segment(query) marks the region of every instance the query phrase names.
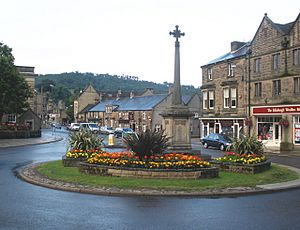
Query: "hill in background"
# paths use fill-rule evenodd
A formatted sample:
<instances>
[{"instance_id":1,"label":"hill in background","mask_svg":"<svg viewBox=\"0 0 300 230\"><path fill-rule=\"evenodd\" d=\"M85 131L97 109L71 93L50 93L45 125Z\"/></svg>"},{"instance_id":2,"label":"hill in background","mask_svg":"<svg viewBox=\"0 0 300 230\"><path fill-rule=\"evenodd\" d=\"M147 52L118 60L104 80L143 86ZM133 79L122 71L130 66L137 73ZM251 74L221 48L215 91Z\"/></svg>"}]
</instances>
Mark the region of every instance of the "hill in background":
<instances>
[{"instance_id":1,"label":"hill in background","mask_svg":"<svg viewBox=\"0 0 300 230\"><path fill-rule=\"evenodd\" d=\"M36 88L40 88L43 82L51 82L57 87L61 87L69 89L71 92L83 90L88 84L92 84L95 89L100 92L107 92L116 91L120 89L125 92L133 91L137 93L141 93L147 88L152 88L156 94L167 93L171 84L166 82L162 84L146 81L142 81L138 80L138 77L130 76L121 76L105 74L84 73L76 72L72 72L68 73L54 74L39 75L36 79ZM182 94L188 94L199 93L199 88L195 88L194 86L182 86Z\"/></svg>"}]
</instances>

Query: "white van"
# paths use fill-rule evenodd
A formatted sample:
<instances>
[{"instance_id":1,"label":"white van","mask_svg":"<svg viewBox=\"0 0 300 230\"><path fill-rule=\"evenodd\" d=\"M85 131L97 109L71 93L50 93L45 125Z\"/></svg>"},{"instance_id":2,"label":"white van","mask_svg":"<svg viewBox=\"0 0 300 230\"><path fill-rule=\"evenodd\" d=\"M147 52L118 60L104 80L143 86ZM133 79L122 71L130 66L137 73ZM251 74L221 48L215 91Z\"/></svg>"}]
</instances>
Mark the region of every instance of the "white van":
<instances>
[{"instance_id":1,"label":"white van","mask_svg":"<svg viewBox=\"0 0 300 230\"><path fill-rule=\"evenodd\" d=\"M88 129L93 132L95 133L99 133L99 128L97 124L95 123L80 123L80 128Z\"/></svg>"}]
</instances>

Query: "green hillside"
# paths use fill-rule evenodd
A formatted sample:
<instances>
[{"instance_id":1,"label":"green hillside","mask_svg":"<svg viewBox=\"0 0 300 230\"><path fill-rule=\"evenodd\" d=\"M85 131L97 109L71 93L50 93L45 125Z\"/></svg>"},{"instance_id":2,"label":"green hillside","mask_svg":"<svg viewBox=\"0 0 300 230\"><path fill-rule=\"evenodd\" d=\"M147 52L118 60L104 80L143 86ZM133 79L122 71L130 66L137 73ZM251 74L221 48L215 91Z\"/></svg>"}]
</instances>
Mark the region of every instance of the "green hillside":
<instances>
[{"instance_id":1,"label":"green hillside","mask_svg":"<svg viewBox=\"0 0 300 230\"><path fill-rule=\"evenodd\" d=\"M68 73L54 74L39 75L36 79L36 88L40 90L41 85L52 84L56 87L66 88L73 92L79 91L83 89L90 83L97 91L104 92L109 92L116 91L120 89L124 92L128 92L133 91L137 93L143 92L147 88L153 88L155 93L167 93L170 83L164 82L164 84L160 84L152 82L146 81L140 81L137 77L127 76L121 76L105 74L84 73L76 72L72 72ZM199 89L192 86L182 86L182 94L188 94L199 93Z\"/></svg>"}]
</instances>

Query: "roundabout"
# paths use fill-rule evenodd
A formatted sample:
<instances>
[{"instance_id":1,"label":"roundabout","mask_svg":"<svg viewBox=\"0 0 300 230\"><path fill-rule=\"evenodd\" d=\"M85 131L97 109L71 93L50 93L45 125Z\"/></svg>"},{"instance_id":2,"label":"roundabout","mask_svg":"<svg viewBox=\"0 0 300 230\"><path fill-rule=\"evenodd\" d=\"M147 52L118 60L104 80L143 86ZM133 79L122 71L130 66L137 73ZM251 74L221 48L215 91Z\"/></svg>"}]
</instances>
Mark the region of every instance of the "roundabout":
<instances>
[{"instance_id":1,"label":"roundabout","mask_svg":"<svg viewBox=\"0 0 300 230\"><path fill-rule=\"evenodd\" d=\"M188 196L205 197L216 197L239 196L254 194L275 192L289 189L298 188L300 187L300 169L292 167L276 164L276 165L287 169L297 173L299 179L285 182L252 186L241 186L237 187L215 188L206 189L201 191L190 191L174 190L162 189L136 188L120 188L112 186L99 186L87 185L59 180L51 179L46 176L41 174L36 168L46 163L40 163L38 164L32 164L25 166L18 171L18 177L27 182L48 188L66 191L83 193L101 195L130 196L183 196L190 197Z\"/></svg>"},{"instance_id":2,"label":"roundabout","mask_svg":"<svg viewBox=\"0 0 300 230\"><path fill-rule=\"evenodd\" d=\"M230 229L297 229L300 223L298 218L300 189L295 187L292 190L292 181L279 192L269 193L253 193L249 196L240 196L242 188L237 195L215 196L170 195L166 196L160 194L155 196L143 194L144 190L136 190L140 195L121 194L113 188L106 187L106 193L102 195L97 195L82 193L88 186L81 186L81 192L70 192L33 185L15 177L15 168L21 169L21 165L27 168L31 163L36 164L59 160L65 154L66 140L50 144L24 146L20 147L0 148L0 181L1 186L0 193L1 200L0 209L0 221L2 229L117 229L173 229L177 230L188 229L207 229ZM270 156L272 161L300 168L300 160L299 156L284 157ZM203 149L204 153L217 157L222 153L217 150ZM57 135L67 137L61 130ZM53 188L58 185L51 181ZM193 146L201 146L193 141ZM43 136L46 137L47 131L43 131ZM268 191L275 191L270 186ZM274 189L278 191L278 183Z\"/></svg>"}]
</instances>

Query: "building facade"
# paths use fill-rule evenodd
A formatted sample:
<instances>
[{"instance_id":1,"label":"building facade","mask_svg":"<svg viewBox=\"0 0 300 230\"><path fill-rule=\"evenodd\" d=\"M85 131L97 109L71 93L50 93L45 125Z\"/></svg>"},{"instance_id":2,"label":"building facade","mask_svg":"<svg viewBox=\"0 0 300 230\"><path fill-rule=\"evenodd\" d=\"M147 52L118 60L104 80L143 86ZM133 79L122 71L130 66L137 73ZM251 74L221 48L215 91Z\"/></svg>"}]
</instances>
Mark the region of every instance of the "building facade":
<instances>
[{"instance_id":1,"label":"building facade","mask_svg":"<svg viewBox=\"0 0 300 230\"><path fill-rule=\"evenodd\" d=\"M200 118L201 136L202 138L210 133L225 133L233 137L239 137L240 134L244 132L245 125L244 121L247 115L246 111L247 99L247 86L246 82L247 74L247 53L249 49L249 43L239 42L235 41L231 43L231 48L230 52L216 59L201 67L202 69L202 85L201 89L202 93L202 110Z\"/></svg>"},{"instance_id":2,"label":"building facade","mask_svg":"<svg viewBox=\"0 0 300 230\"><path fill-rule=\"evenodd\" d=\"M264 142L266 146L288 149L300 148L300 20L298 15L295 21L285 24L274 23L267 15L265 15L251 43L251 65L252 69L251 74L251 117L253 125L252 131Z\"/></svg>"},{"instance_id":3,"label":"building facade","mask_svg":"<svg viewBox=\"0 0 300 230\"><path fill-rule=\"evenodd\" d=\"M107 98L102 100L98 103L85 111L83 116L86 122L95 122L102 126L109 126L114 128L121 127L128 127L137 132L144 131L147 129L154 130L163 130L163 119L161 114L171 102L171 94L153 94L153 90L147 89L141 96L134 96L132 91L129 96L113 98ZM200 111L200 98L198 94L187 96L182 96L183 102L189 107L190 111L194 113L195 116L191 119L191 135L194 136L199 137L199 121L197 117Z\"/></svg>"},{"instance_id":4,"label":"building facade","mask_svg":"<svg viewBox=\"0 0 300 230\"><path fill-rule=\"evenodd\" d=\"M214 132L226 132L231 129L230 134L235 137L242 133L251 134L255 134L264 143L266 147L282 149L295 149L300 148L300 29L299 14L295 21L285 24L274 23L266 13L251 42L247 44L232 42L233 49L237 45L238 50L232 49L231 52L202 66L202 78L203 82L202 91L202 107L203 111L200 118L202 132L201 136ZM229 121L227 126L225 120Z\"/></svg>"}]
</instances>

